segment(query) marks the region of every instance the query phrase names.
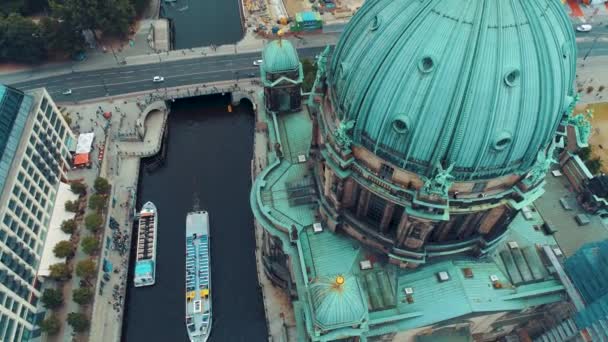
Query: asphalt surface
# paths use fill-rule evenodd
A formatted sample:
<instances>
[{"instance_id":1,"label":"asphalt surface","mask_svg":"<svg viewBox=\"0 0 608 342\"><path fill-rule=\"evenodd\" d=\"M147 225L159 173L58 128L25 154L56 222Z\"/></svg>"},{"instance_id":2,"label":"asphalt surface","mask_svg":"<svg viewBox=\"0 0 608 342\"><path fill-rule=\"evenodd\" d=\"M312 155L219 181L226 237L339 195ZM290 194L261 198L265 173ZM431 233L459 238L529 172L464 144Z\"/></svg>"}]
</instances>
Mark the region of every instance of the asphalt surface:
<instances>
[{"instance_id":1,"label":"asphalt surface","mask_svg":"<svg viewBox=\"0 0 608 342\"><path fill-rule=\"evenodd\" d=\"M106 96L113 96L133 92L154 90L193 84L214 82L232 79L254 78L259 76L259 68L253 65L253 61L261 58L260 53L244 53L244 54L203 57L175 61L137 65L70 73L11 84L11 85L24 90L45 87L56 101L78 101ZM313 57L322 51L324 47L315 47L313 48L303 48L298 50L300 57ZM165 81L156 83L152 81L155 76L163 76ZM61 94L68 89L72 89L72 94L68 95Z\"/></svg>"},{"instance_id":2,"label":"asphalt surface","mask_svg":"<svg viewBox=\"0 0 608 342\"><path fill-rule=\"evenodd\" d=\"M243 54L203 57L158 63L118 67L80 72L75 72L11 84L25 90L42 87L46 87L48 92L59 102L64 101L76 101L141 91L146 91L193 84L214 82L235 79L259 77L259 68L253 65L253 61L261 58L259 53L243 53ZM578 51L578 57L583 58L595 56L608 55L608 25L594 25L593 31L584 33L576 32ZM298 49L300 57L312 57L322 51L323 47L311 47ZM156 76L164 76L164 82L155 83L151 80ZM72 94L68 95L61 94L68 89L72 89ZM335 27L336 31L343 31L343 26Z\"/></svg>"}]
</instances>

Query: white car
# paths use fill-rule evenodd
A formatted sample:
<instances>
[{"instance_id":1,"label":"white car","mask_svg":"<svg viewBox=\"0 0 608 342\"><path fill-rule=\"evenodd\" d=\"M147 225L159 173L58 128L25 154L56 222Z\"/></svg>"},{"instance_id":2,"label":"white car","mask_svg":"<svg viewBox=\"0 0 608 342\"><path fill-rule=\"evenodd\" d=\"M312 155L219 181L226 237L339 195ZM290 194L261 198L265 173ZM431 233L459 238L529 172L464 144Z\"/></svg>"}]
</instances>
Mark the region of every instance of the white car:
<instances>
[{"instance_id":1,"label":"white car","mask_svg":"<svg viewBox=\"0 0 608 342\"><path fill-rule=\"evenodd\" d=\"M592 29L592 25L588 24L581 24L576 27L576 30L579 32L590 32Z\"/></svg>"},{"instance_id":2,"label":"white car","mask_svg":"<svg viewBox=\"0 0 608 342\"><path fill-rule=\"evenodd\" d=\"M158 82L162 82L164 81L164 77L160 76L156 76L153 78L153 82L158 83Z\"/></svg>"},{"instance_id":3,"label":"white car","mask_svg":"<svg viewBox=\"0 0 608 342\"><path fill-rule=\"evenodd\" d=\"M254 66L258 66L262 64L263 64L263 60L261 59L257 59L259 60L255 60L253 63Z\"/></svg>"},{"instance_id":4,"label":"white car","mask_svg":"<svg viewBox=\"0 0 608 342\"><path fill-rule=\"evenodd\" d=\"M68 89L64 91L61 93L64 95L71 95L72 93L72 89Z\"/></svg>"}]
</instances>

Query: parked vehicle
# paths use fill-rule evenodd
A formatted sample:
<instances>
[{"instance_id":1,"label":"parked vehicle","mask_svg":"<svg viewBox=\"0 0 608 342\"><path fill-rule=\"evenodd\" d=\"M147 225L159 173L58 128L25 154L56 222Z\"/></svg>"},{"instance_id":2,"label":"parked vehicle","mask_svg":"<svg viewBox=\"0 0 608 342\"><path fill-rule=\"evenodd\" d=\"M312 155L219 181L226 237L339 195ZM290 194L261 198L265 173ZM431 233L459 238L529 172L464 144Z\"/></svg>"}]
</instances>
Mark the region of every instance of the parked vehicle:
<instances>
[{"instance_id":1,"label":"parked vehicle","mask_svg":"<svg viewBox=\"0 0 608 342\"><path fill-rule=\"evenodd\" d=\"M592 25L588 24L581 24L576 27L576 31L581 32L590 32L592 29Z\"/></svg>"}]
</instances>

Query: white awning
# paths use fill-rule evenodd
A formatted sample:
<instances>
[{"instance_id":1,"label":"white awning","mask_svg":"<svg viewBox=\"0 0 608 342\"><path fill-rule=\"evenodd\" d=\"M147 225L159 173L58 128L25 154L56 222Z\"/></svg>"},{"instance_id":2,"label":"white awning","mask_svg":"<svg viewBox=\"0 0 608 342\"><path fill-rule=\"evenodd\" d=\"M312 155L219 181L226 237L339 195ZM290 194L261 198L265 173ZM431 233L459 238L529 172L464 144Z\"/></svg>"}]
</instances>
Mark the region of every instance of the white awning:
<instances>
[{"instance_id":1,"label":"white awning","mask_svg":"<svg viewBox=\"0 0 608 342\"><path fill-rule=\"evenodd\" d=\"M71 192L69 184L61 183L60 181L50 222L38 271L38 276L47 277L50 275L50 266L56 263L65 262L66 258L58 258L54 255L53 250L56 244L61 241L70 239L70 235L65 233L61 229L61 223L65 220L72 219L76 214L65 210L65 202L69 200L73 201L78 199L78 195Z\"/></svg>"},{"instance_id":2,"label":"white awning","mask_svg":"<svg viewBox=\"0 0 608 342\"><path fill-rule=\"evenodd\" d=\"M83 154L90 153L92 148L92 144L94 139L95 134L92 132L88 133L83 133L79 135L78 139L75 153L78 154Z\"/></svg>"}]
</instances>

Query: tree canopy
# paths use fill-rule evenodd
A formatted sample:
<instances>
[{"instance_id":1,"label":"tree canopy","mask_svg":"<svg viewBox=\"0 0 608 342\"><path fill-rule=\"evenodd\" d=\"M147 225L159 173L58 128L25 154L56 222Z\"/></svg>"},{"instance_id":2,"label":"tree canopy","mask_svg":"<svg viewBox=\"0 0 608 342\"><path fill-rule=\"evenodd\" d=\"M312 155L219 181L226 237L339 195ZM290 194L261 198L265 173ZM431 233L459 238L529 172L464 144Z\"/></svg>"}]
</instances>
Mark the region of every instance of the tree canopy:
<instances>
[{"instance_id":1,"label":"tree canopy","mask_svg":"<svg viewBox=\"0 0 608 342\"><path fill-rule=\"evenodd\" d=\"M95 237L91 236L87 236L82 239L81 244L81 245L83 252L89 255L92 255L98 250L99 246L99 242Z\"/></svg>"},{"instance_id":2,"label":"tree canopy","mask_svg":"<svg viewBox=\"0 0 608 342\"><path fill-rule=\"evenodd\" d=\"M85 218L85 227L91 231L93 232L97 232L100 228L103 222L102 221L102 217L100 214L94 213L90 213L92 214L88 214Z\"/></svg>"},{"instance_id":3,"label":"tree canopy","mask_svg":"<svg viewBox=\"0 0 608 342\"><path fill-rule=\"evenodd\" d=\"M95 262L91 259L87 259L79 262L78 263L76 267L76 273L78 276L82 278L89 279L93 277L97 271L97 266Z\"/></svg>"},{"instance_id":4,"label":"tree canopy","mask_svg":"<svg viewBox=\"0 0 608 342\"><path fill-rule=\"evenodd\" d=\"M69 200L65 202L65 210L70 212L74 212L78 211L78 202L74 201L71 201Z\"/></svg>"},{"instance_id":5,"label":"tree canopy","mask_svg":"<svg viewBox=\"0 0 608 342\"><path fill-rule=\"evenodd\" d=\"M83 332L87 330L89 326L90 322L89 321L85 315L81 313L72 312L70 313L69 313L67 317L67 321L70 326L72 326L73 330L77 332Z\"/></svg>"},{"instance_id":6,"label":"tree canopy","mask_svg":"<svg viewBox=\"0 0 608 342\"><path fill-rule=\"evenodd\" d=\"M6 17L0 17L0 62L6 62L19 61L23 63L36 63L45 59L47 55L46 46L44 39L41 35L41 30L33 21L18 14L11 14Z\"/></svg>"},{"instance_id":7,"label":"tree canopy","mask_svg":"<svg viewBox=\"0 0 608 342\"><path fill-rule=\"evenodd\" d=\"M74 247L72 243L69 241L65 240L58 242L55 246L54 245L53 252L57 258L64 258L72 256L74 251Z\"/></svg>"},{"instance_id":8,"label":"tree canopy","mask_svg":"<svg viewBox=\"0 0 608 342\"><path fill-rule=\"evenodd\" d=\"M106 197L104 195L98 194L94 194L90 196L89 201L89 208L95 210L100 211L106 207L107 201Z\"/></svg>"},{"instance_id":9,"label":"tree canopy","mask_svg":"<svg viewBox=\"0 0 608 342\"><path fill-rule=\"evenodd\" d=\"M67 234L73 234L77 227L77 224L75 220L71 219L68 220L64 220L61 225L61 227L60 227L63 232Z\"/></svg>"},{"instance_id":10,"label":"tree canopy","mask_svg":"<svg viewBox=\"0 0 608 342\"><path fill-rule=\"evenodd\" d=\"M94 184L94 188L97 193L102 194L106 194L108 193L110 189L110 185L106 178L99 177L95 180Z\"/></svg>"},{"instance_id":11,"label":"tree canopy","mask_svg":"<svg viewBox=\"0 0 608 342\"><path fill-rule=\"evenodd\" d=\"M92 301L93 297L93 291L88 287L81 287L79 288L74 290L73 293L73 301L81 305L89 304Z\"/></svg>"},{"instance_id":12,"label":"tree canopy","mask_svg":"<svg viewBox=\"0 0 608 342\"><path fill-rule=\"evenodd\" d=\"M42 302L44 307L50 309L54 309L60 307L63 303L63 295L60 289L49 288L45 289L42 295L41 300Z\"/></svg>"},{"instance_id":13,"label":"tree canopy","mask_svg":"<svg viewBox=\"0 0 608 342\"><path fill-rule=\"evenodd\" d=\"M133 4L128 0L63 0L61 1L51 1L51 7L55 16L71 24L72 27L81 30L98 30L110 36L119 37L124 37L128 35L130 24L135 17L135 12Z\"/></svg>"},{"instance_id":14,"label":"tree canopy","mask_svg":"<svg viewBox=\"0 0 608 342\"><path fill-rule=\"evenodd\" d=\"M49 267L50 271L50 277L56 280L64 280L69 278L71 274L71 271L68 265L64 263L58 263L54 264Z\"/></svg>"},{"instance_id":15,"label":"tree canopy","mask_svg":"<svg viewBox=\"0 0 608 342\"><path fill-rule=\"evenodd\" d=\"M70 188L73 193L80 195L82 195L86 193L86 185L81 182L71 182L70 184Z\"/></svg>"},{"instance_id":16,"label":"tree canopy","mask_svg":"<svg viewBox=\"0 0 608 342\"><path fill-rule=\"evenodd\" d=\"M49 335L56 335L59 331L61 326L61 322L59 320L55 315L51 315L40 323L41 330Z\"/></svg>"}]
</instances>

